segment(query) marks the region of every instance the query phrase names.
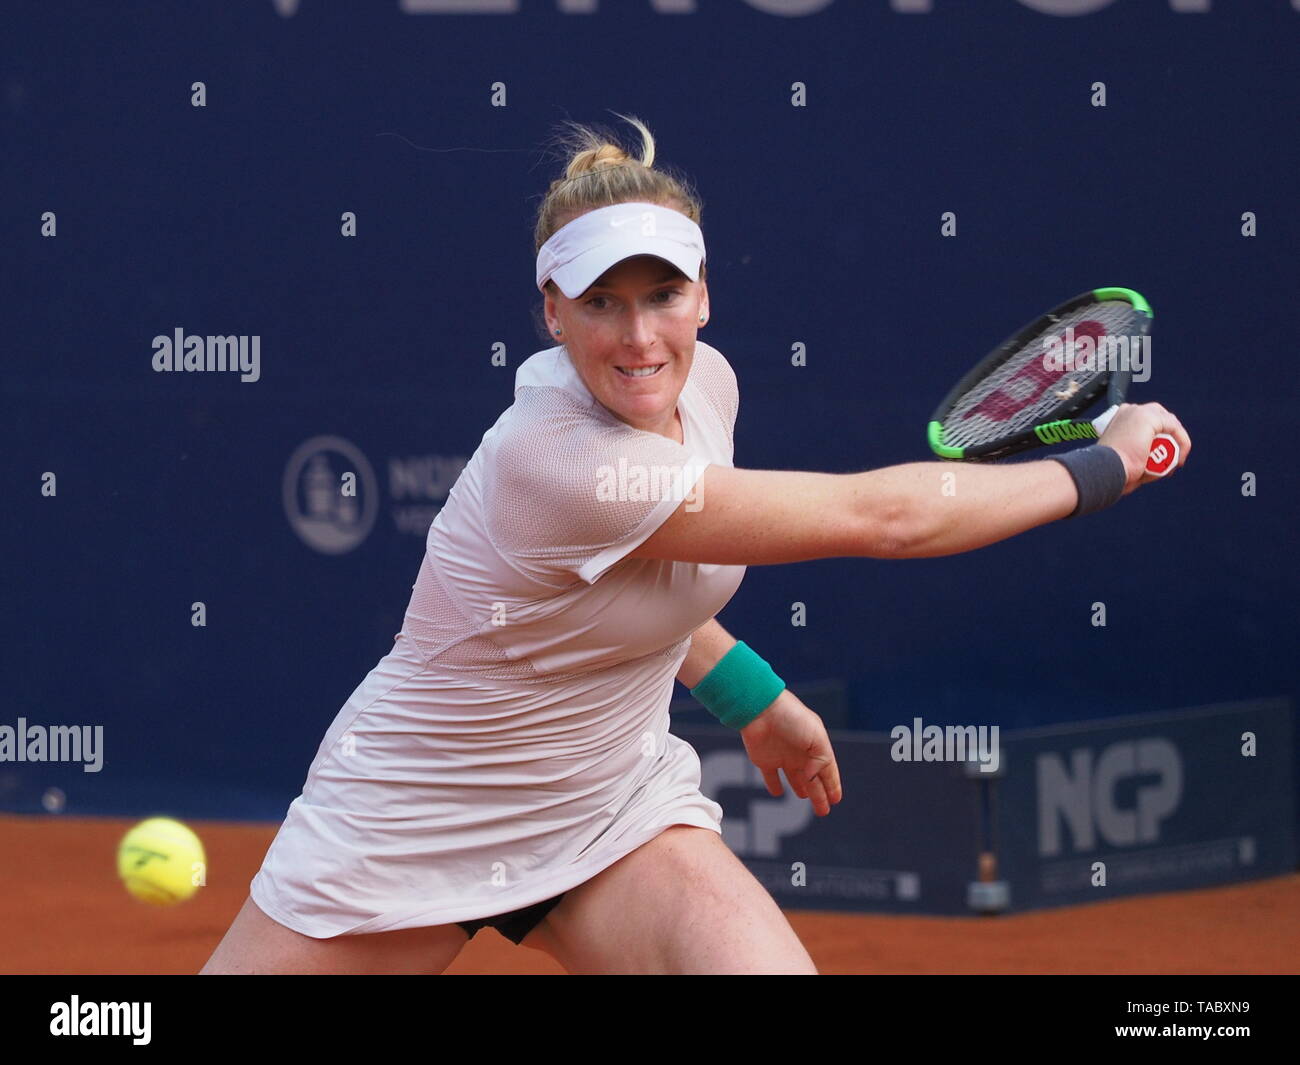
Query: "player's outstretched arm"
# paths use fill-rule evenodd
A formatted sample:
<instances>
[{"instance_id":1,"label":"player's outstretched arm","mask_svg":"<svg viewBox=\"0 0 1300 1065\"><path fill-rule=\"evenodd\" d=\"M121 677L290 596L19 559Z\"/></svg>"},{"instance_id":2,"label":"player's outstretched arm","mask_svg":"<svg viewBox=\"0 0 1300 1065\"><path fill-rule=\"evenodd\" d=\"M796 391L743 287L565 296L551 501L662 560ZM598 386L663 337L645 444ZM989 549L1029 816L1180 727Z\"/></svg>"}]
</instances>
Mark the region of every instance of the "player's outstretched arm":
<instances>
[{"instance_id":1,"label":"player's outstretched arm","mask_svg":"<svg viewBox=\"0 0 1300 1065\"><path fill-rule=\"evenodd\" d=\"M996 466L938 462L912 463L852 474L738 469L711 464L702 475L693 500L686 500L630 557L732 565L768 565L837 557L916 558L955 554L984 546L1071 514L1078 497L1071 475L1060 463L1045 460Z\"/></svg>"}]
</instances>

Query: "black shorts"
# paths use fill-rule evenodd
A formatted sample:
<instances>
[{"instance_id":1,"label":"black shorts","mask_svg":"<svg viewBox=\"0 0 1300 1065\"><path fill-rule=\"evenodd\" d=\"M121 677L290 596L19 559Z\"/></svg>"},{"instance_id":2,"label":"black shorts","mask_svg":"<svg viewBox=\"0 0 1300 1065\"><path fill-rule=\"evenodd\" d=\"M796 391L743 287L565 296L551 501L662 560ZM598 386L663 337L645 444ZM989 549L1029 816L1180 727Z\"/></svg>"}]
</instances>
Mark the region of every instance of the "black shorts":
<instances>
[{"instance_id":1,"label":"black shorts","mask_svg":"<svg viewBox=\"0 0 1300 1065\"><path fill-rule=\"evenodd\" d=\"M518 945L528 934L564 896L564 892L554 897L521 909L482 919L457 923L471 939L481 928L489 926L495 928L504 936Z\"/></svg>"}]
</instances>

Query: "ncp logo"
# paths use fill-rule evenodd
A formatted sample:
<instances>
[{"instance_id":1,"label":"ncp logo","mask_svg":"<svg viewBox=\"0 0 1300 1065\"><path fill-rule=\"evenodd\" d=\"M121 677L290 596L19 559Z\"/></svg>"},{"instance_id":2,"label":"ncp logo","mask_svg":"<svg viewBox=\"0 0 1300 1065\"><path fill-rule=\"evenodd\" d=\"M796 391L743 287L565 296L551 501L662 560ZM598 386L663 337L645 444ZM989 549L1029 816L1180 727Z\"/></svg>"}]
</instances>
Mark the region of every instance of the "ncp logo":
<instances>
[{"instance_id":1,"label":"ncp logo","mask_svg":"<svg viewBox=\"0 0 1300 1065\"><path fill-rule=\"evenodd\" d=\"M732 816L729 811L722 824L723 841L738 855L758 858L779 856L781 838L799 834L813 820L812 804L796 795L784 780L781 798L772 797L767 791L761 770L751 762L743 751L718 750L701 756L701 790L715 801L723 789L732 787L752 789L763 792L763 797L749 799L745 816Z\"/></svg>"},{"instance_id":2,"label":"ncp logo","mask_svg":"<svg viewBox=\"0 0 1300 1065\"><path fill-rule=\"evenodd\" d=\"M379 501L379 487L372 467L360 449L344 438L332 436L319 436L307 440L297 448L286 464L282 484L283 502L289 524L304 543L318 552L335 555L351 551L364 541L375 523Z\"/></svg>"},{"instance_id":3,"label":"ncp logo","mask_svg":"<svg viewBox=\"0 0 1300 1065\"><path fill-rule=\"evenodd\" d=\"M1093 851L1099 839L1109 846L1126 846L1158 840L1161 823L1177 811L1183 792L1183 762L1176 746L1164 737L1114 743L1102 749L1094 764L1092 748L1072 749L1069 768L1057 752L1041 753L1036 760L1039 856L1048 857L1062 853L1061 825L1069 826L1073 852Z\"/></svg>"}]
</instances>

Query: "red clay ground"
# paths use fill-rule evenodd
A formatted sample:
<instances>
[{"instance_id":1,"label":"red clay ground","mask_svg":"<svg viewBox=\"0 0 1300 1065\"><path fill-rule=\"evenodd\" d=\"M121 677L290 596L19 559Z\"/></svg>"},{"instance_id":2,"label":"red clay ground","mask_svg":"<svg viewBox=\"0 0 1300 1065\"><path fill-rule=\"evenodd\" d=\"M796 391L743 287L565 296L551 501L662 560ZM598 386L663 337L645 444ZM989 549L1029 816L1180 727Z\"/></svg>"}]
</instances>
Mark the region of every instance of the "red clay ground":
<instances>
[{"instance_id":1,"label":"red clay ground","mask_svg":"<svg viewBox=\"0 0 1300 1065\"><path fill-rule=\"evenodd\" d=\"M822 974L1294 974L1300 971L1300 873L1240 885L1166 894L1012 916L938 918L786 911ZM196 974L238 911L278 825L190 821L206 846L209 868L208 884L192 900L170 909L152 908L129 897L116 878L114 850L132 820L0 815L0 974ZM547 954L515 946L489 928L476 935L448 970L448 974L564 974Z\"/></svg>"}]
</instances>

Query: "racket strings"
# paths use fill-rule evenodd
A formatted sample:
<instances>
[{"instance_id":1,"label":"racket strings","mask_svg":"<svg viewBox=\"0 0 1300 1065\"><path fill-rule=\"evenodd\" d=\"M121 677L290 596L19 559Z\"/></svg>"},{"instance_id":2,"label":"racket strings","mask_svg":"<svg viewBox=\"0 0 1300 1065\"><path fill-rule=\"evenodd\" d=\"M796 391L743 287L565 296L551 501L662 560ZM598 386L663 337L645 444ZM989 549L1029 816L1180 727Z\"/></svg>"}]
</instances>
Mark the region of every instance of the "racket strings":
<instances>
[{"instance_id":1,"label":"racket strings","mask_svg":"<svg viewBox=\"0 0 1300 1065\"><path fill-rule=\"evenodd\" d=\"M1102 338L1136 337L1144 332L1144 318L1125 300L1110 300L1086 305L1060 316L1047 328L1034 335L954 402L951 409L942 420L944 445L957 448L980 447L1023 432L1047 419L1052 412L1059 411L1058 417L1070 417L1089 406L1106 387L1112 367L1107 353L1110 347ZM1058 338L1063 357L1070 354L1068 342L1072 335L1076 343L1073 364L1047 358L1050 338ZM1091 359L1086 345L1078 343L1085 337L1093 338Z\"/></svg>"}]
</instances>

